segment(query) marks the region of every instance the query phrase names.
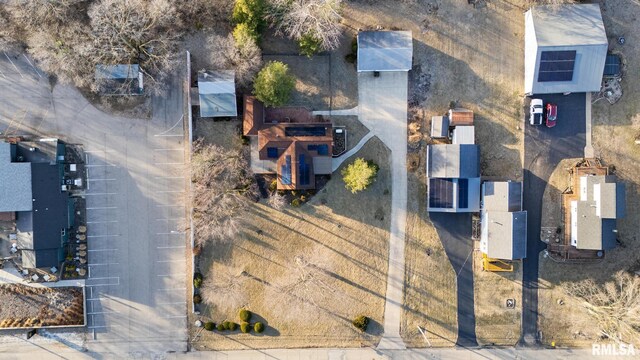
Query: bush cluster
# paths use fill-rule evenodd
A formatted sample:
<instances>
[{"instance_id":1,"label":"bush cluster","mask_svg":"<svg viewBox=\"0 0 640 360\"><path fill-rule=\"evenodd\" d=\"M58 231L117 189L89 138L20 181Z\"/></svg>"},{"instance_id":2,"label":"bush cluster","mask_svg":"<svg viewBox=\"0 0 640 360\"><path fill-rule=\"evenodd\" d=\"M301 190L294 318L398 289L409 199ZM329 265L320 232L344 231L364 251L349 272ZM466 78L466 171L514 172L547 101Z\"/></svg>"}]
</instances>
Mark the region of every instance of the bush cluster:
<instances>
[{"instance_id":1,"label":"bush cluster","mask_svg":"<svg viewBox=\"0 0 640 360\"><path fill-rule=\"evenodd\" d=\"M201 287L203 279L203 275L200 273L195 273L194 275L193 284L194 282L194 287L197 289Z\"/></svg>"},{"instance_id":2,"label":"bush cluster","mask_svg":"<svg viewBox=\"0 0 640 360\"><path fill-rule=\"evenodd\" d=\"M193 297L193 303L196 304L200 304L202 301L201 295L197 294L196 293Z\"/></svg>"},{"instance_id":3,"label":"bush cluster","mask_svg":"<svg viewBox=\"0 0 640 360\"><path fill-rule=\"evenodd\" d=\"M249 323L247 322L242 322L240 325L240 329L242 333L249 333L251 331L251 327Z\"/></svg>"},{"instance_id":4,"label":"bush cluster","mask_svg":"<svg viewBox=\"0 0 640 360\"><path fill-rule=\"evenodd\" d=\"M249 311L245 309L240 309L238 313L238 316L240 320L244 322L248 322L250 319L252 315L253 314Z\"/></svg>"},{"instance_id":5,"label":"bush cluster","mask_svg":"<svg viewBox=\"0 0 640 360\"><path fill-rule=\"evenodd\" d=\"M215 323L208 321L209 322L205 322L204 326L205 330L209 331L213 331L215 327Z\"/></svg>"},{"instance_id":6,"label":"bush cluster","mask_svg":"<svg viewBox=\"0 0 640 360\"><path fill-rule=\"evenodd\" d=\"M260 322L256 322L254 325L254 331L257 333L261 333L263 332L265 328L264 324Z\"/></svg>"},{"instance_id":7,"label":"bush cluster","mask_svg":"<svg viewBox=\"0 0 640 360\"><path fill-rule=\"evenodd\" d=\"M364 332L364 330L365 332L369 322L369 318L363 315L359 315L352 322L355 327Z\"/></svg>"}]
</instances>

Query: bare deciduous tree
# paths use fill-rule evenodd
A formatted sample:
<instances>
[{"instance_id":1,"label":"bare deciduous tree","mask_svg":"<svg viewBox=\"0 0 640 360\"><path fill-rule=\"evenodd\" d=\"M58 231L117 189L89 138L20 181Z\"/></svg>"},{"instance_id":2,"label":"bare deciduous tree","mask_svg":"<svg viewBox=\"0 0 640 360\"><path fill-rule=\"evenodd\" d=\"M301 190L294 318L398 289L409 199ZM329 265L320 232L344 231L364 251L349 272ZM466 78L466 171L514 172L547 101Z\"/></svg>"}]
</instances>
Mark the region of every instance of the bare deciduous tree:
<instances>
[{"instance_id":1,"label":"bare deciduous tree","mask_svg":"<svg viewBox=\"0 0 640 360\"><path fill-rule=\"evenodd\" d=\"M319 40L323 50L331 50L337 48L340 43L340 38L342 33L340 9L342 0L271 0L271 5L269 9L268 17L274 24L277 33L285 35L297 41L301 39L305 36L312 36Z\"/></svg>"},{"instance_id":2,"label":"bare deciduous tree","mask_svg":"<svg viewBox=\"0 0 640 360\"><path fill-rule=\"evenodd\" d=\"M242 270L229 267L224 267L219 271L215 271L213 265L204 280L200 289L200 293L204 302L217 307L222 310L236 310L245 304L246 300L246 294L245 283L249 278Z\"/></svg>"},{"instance_id":3,"label":"bare deciduous tree","mask_svg":"<svg viewBox=\"0 0 640 360\"><path fill-rule=\"evenodd\" d=\"M267 201L269 206L270 206L276 210L280 211L281 210L286 206L286 200L285 196L281 195L276 191L274 191L269 197Z\"/></svg>"},{"instance_id":4,"label":"bare deciduous tree","mask_svg":"<svg viewBox=\"0 0 640 360\"><path fill-rule=\"evenodd\" d=\"M640 277L623 271L615 274L612 282L608 282L601 286L590 279L574 283L570 283L565 286L567 293L582 300L581 304L592 318L602 335L617 342L633 343L638 344L640 340Z\"/></svg>"},{"instance_id":5,"label":"bare deciduous tree","mask_svg":"<svg viewBox=\"0 0 640 360\"><path fill-rule=\"evenodd\" d=\"M242 213L248 206L249 197L254 196L256 191L255 182L250 172L247 160L247 154L243 151L234 150L228 151L218 146L205 144L201 141L195 141L191 165L193 188L192 197L194 214L193 221L196 243L201 244L208 241L229 241L238 231L241 223Z\"/></svg>"},{"instance_id":6,"label":"bare deciduous tree","mask_svg":"<svg viewBox=\"0 0 640 360\"><path fill-rule=\"evenodd\" d=\"M169 73L174 70L177 59L177 50L178 42L182 33L180 19L173 3L167 0L100 0L90 6L88 13L90 19L92 43L90 53L94 64L139 64L141 70L146 75L145 79L146 89L156 93L163 90L162 84Z\"/></svg>"},{"instance_id":7,"label":"bare deciduous tree","mask_svg":"<svg viewBox=\"0 0 640 360\"><path fill-rule=\"evenodd\" d=\"M208 40L208 47L215 50L210 53L210 62L215 69L234 69L236 74L236 80L239 86L246 86L251 83L262 64L262 56L260 48L253 39L249 39L241 44L235 42L233 35L229 34L228 36L213 35Z\"/></svg>"},{"instance_id":8,"label":"bare deciduous tree","mask_svg":"<svg viewBox=\"0 0 640 360\"><path fill-rule=\"evenodd\" d=\"M327 258L315 251L306 256L300 255L294 257L289 263L284 275L269 288L269 296L274 299L274 305L284 319L294 320L304 317L308 318L319 315L321 311L326 310L331 298L335 298L337 289L335 283L336 279L331 276L331 263L327 263Z\"/></svg>"}]
</instances>

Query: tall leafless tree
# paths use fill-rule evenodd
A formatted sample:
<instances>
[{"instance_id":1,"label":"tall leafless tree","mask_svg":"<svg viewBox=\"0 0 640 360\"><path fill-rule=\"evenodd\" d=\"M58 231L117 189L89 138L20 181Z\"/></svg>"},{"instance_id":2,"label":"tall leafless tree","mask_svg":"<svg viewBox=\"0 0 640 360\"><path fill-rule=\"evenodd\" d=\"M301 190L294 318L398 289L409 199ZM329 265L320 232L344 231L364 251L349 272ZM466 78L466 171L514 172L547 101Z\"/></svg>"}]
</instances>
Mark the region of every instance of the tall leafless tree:
<instances>
[{"instance_id":1,"label":"tall leafless tree","mask_svg":"<svg viewBox=\"0 0 640 360\"><path fill-rule=\"evenodd\" d=\"M581 300L581 304L587 311L602 335L617 342L640 344L640 276L621 271L614 275L613 281L600 285L591 279L567 284L565 291Z\"/></svg>"},{"instance_id":2,"label":"tall leafless tree","mask_svg":"<svg viewBox=\"0 0 640 360\"><path fill-rule=\"evenodd\" d=\"M230 34L227 36L213 35L208 40L208 47L215 50L210 52L210 62L214 69L235 69L237 85L241 86L246 86L250 85L262 64L262 54L260 49L255 40L250 39L240 44L235 42L234 37Z\"/></svg>"},{"instance_id":3,"label":"tall leafless tree","mask_svg":"<svg viewBox=\"0 0 640 360\"><path fill-rule=\"evenodd\" d=\"M267 201L269 206L270 206L276 210L280 211L281 210L286 206L286 197L280 194L276 191L274 191L269 197Z\"/></svg>"},{"instance_id":4,"label":"tall leafless tree","mask_svg":"<svg viewBox=\"0 0 640 360\"><path fill-rule=\"evenodd\" d=\"M327 50L333 50L339 46L342 32L340 8L343 0L272 0L269 9L268 16L275 28L277 33L285 35L297 41L301 39L305 36L312 36L320 41L322 49Z\"/></svg>"},{"instance_id":5,"label":"tall leafless tree","mask_svg":"<svg viewBox=\"0 0 640 360\"><path fill-rule=\"evenodd\" d=\"M206 144L201 141L195 141L191 165L193 189L192 193L193 213L193 226L196 242L200 244L210 241L230 241L239 230L243 213L248 207L249 198L255 196L257 187L248 166L247 155L244 150L232 150L228 151L219 146Z\"/></svg>"},{"instance_id":6,"label":"tall leafless tree","mask_svg":"<svg viewBox=\"0 0 640 360\"><path fill-rule=\"evenodd\" d=\"M247 299L245 285L249 278L242 270L231 267L222 267L219 271L215 271L214 266L212 266L204 280L200 291L203 301L207 304L215 306L224 311L235 310L244 305Z\"/></svg>"},{"instance_id":7,"label":"tall leafless tree","mask_svg":"<svg viewBox=\"0 0 640 360\"><path fill-rule=\"evenodd\" d=\"M275 281L269 289L269 297L273 299L274 307L280 314L282 318L290 320L297 320L303 317L309 319L330 308L330 300L336 298L337 287L335 283L336 279L331 275L332 269L332 263L320 253L312 250L307 255L297 255L288 262L287 268L281 277Z\"/></svg>"},{"instance_id":8,"label":"tall leafless tree","mask_svg":"<svg viewBox=\"0 0 640 360\"><path fill-rule=\"evenodd\" d=\"M88 13L90 19L92 43L91 51L93 64L139 64L141 70L145 75L145 88L149 91L160 93L164 90L163 83L169 74L174 70L177 63L178 43L182 33L182 25L174 4L168 0L99 0L90 6Z\"/></svg>"}]
</instances>

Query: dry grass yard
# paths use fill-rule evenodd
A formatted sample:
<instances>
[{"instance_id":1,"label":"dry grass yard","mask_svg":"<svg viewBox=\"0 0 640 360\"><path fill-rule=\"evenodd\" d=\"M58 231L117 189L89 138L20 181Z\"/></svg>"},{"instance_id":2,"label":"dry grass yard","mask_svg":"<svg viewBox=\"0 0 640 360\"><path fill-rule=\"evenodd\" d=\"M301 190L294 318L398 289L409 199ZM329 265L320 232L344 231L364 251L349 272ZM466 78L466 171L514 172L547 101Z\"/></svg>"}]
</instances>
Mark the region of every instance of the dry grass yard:
<instances>
[{"instance_id":1,"label":"dry grass yard","mask_svg":"<svg viewBox=\"0 0 640 360\"><path fill-rule=\"evenodd\" d=\"M427 331L427 336L432 346L453 346L457 338L457 301L456 276L437 233L430 221L426 209L426 175L422 170L425 162L423 160L418 172L408 172L408 196L405 256L405 291L404 310L401 322L401 334L407 346L414 347L423 347L427 346L417 327L420 326Z\"/></svg>"},{"instance_id":2,"label":"dry grass yard","mask_svg":"<svg viewBox=\"0 0 640 360\"><path fill-rule=\"evenodd\" d=\"M593 144L597 156L601 158L606 165L614 165L616 176L626 184L626 217L618 221L619 239L622 244L615 249L606 253L604 261L581 264L558 264L541 255L540 272L541 285L539 306L540 312L540 328L543 332L543 341L547 344L553 341L562 346L590 346L599 336L584 308L580 307L578 299L568 296L561 286L565 283L585 279L592 279L601 284L611 281L614 273L620 270L640 271L640 227L640 213L633 210L640 207L640 197L638 191L640 180L640 145L633 144L636 137L640 135L640 105L637 100L637 95L640 91L640 66L636 60L640 55L640 47L633 45L620 45L616 43L617 36L624 35L628 44L638 44L640 40L640 3L631 0L602 3L602 12L610 44L610 50L621 54L625 64L622 85L624 95L617 104L611 105L604 99L595 103L592 110L593 128Z\"/></svg>"},{"instance_id":3,"label":"dry grass yard","mask_svg":"<svg viewBox=\"0 0 640 360\"><path fill-rule=\"evenodd\" d=\"M234 272L244 272L246 278L240 304L255 313L252 321L260 320L268 325L263 335L204 331L194 345L196 349L296 348L313 347L346 347L375 346L381 337L386 286L390 208L389 177L389 150L375 137L365 145L357 155L374 161L380 165L377 180L369 189L354 195L346 189L338 171L322 190L299 208L288 206L282 211L277 211L268 206L265 199L252 205L246 216L244 229L228 244L207 245L200 257L200 270L212 268L214 272L205 272L204 276L218 276L232 268ZM310 263L313 275L319 280L295 291L299 296L293 296L281 290L295 283L297 273L296 262L301 258ZM237 308L205 307L202 317L218 323L224 320L236 321ZM234 122L217 122L206 125L209 133L208 141L231 147L233 141L218 142L219 136L210 136L219 132L228 133ZM372 318L366 334L352 327L351 320L360 313Z\"/></svg>"},{"instance_id":4,"label":"dry grass yard","mask_svg":"<svg viewBox=\"0 0 640 360\"><path fill-rule=\"evenodd\" d=\"M474 294L476 325L476 333L478 344L483 345L514 346L520 338L521 327L522 293L522 263L517 261L512 262L514 267L513 272L491 272L482 270L482 253L475 250L473 254L474 280ZM514 299L516 306L511 309L506 307L506 299Z\"/></svg>"}]
</instances>

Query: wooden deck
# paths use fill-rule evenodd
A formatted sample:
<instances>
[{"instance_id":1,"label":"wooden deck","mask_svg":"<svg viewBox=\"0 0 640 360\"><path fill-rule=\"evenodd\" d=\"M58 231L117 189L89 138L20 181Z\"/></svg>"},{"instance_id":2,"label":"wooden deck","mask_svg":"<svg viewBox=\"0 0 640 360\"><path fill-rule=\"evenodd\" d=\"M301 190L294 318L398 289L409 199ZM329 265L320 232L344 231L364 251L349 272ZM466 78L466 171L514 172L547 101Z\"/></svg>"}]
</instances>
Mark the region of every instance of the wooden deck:
<instances>
[{"instance_id":1,"label":"wooden deck","mask_svg":"<svg viewBox=\"0 0 640 360\"><path fill-rule=\"evenodd\" d=\"M596 250L579 250L571 245L571 202L579 198L578 190L580 186L580 177L587 175L608 175L608 168L604 166L596 159L586 159L575 165L570 174L571 180L571 188L562 195L562 225L564 232L562 239L563 241L559 243L548 242L548 248L549 254L557 260L566 261L592 260L601 258Z\"/></svg>"}]
</instances>

